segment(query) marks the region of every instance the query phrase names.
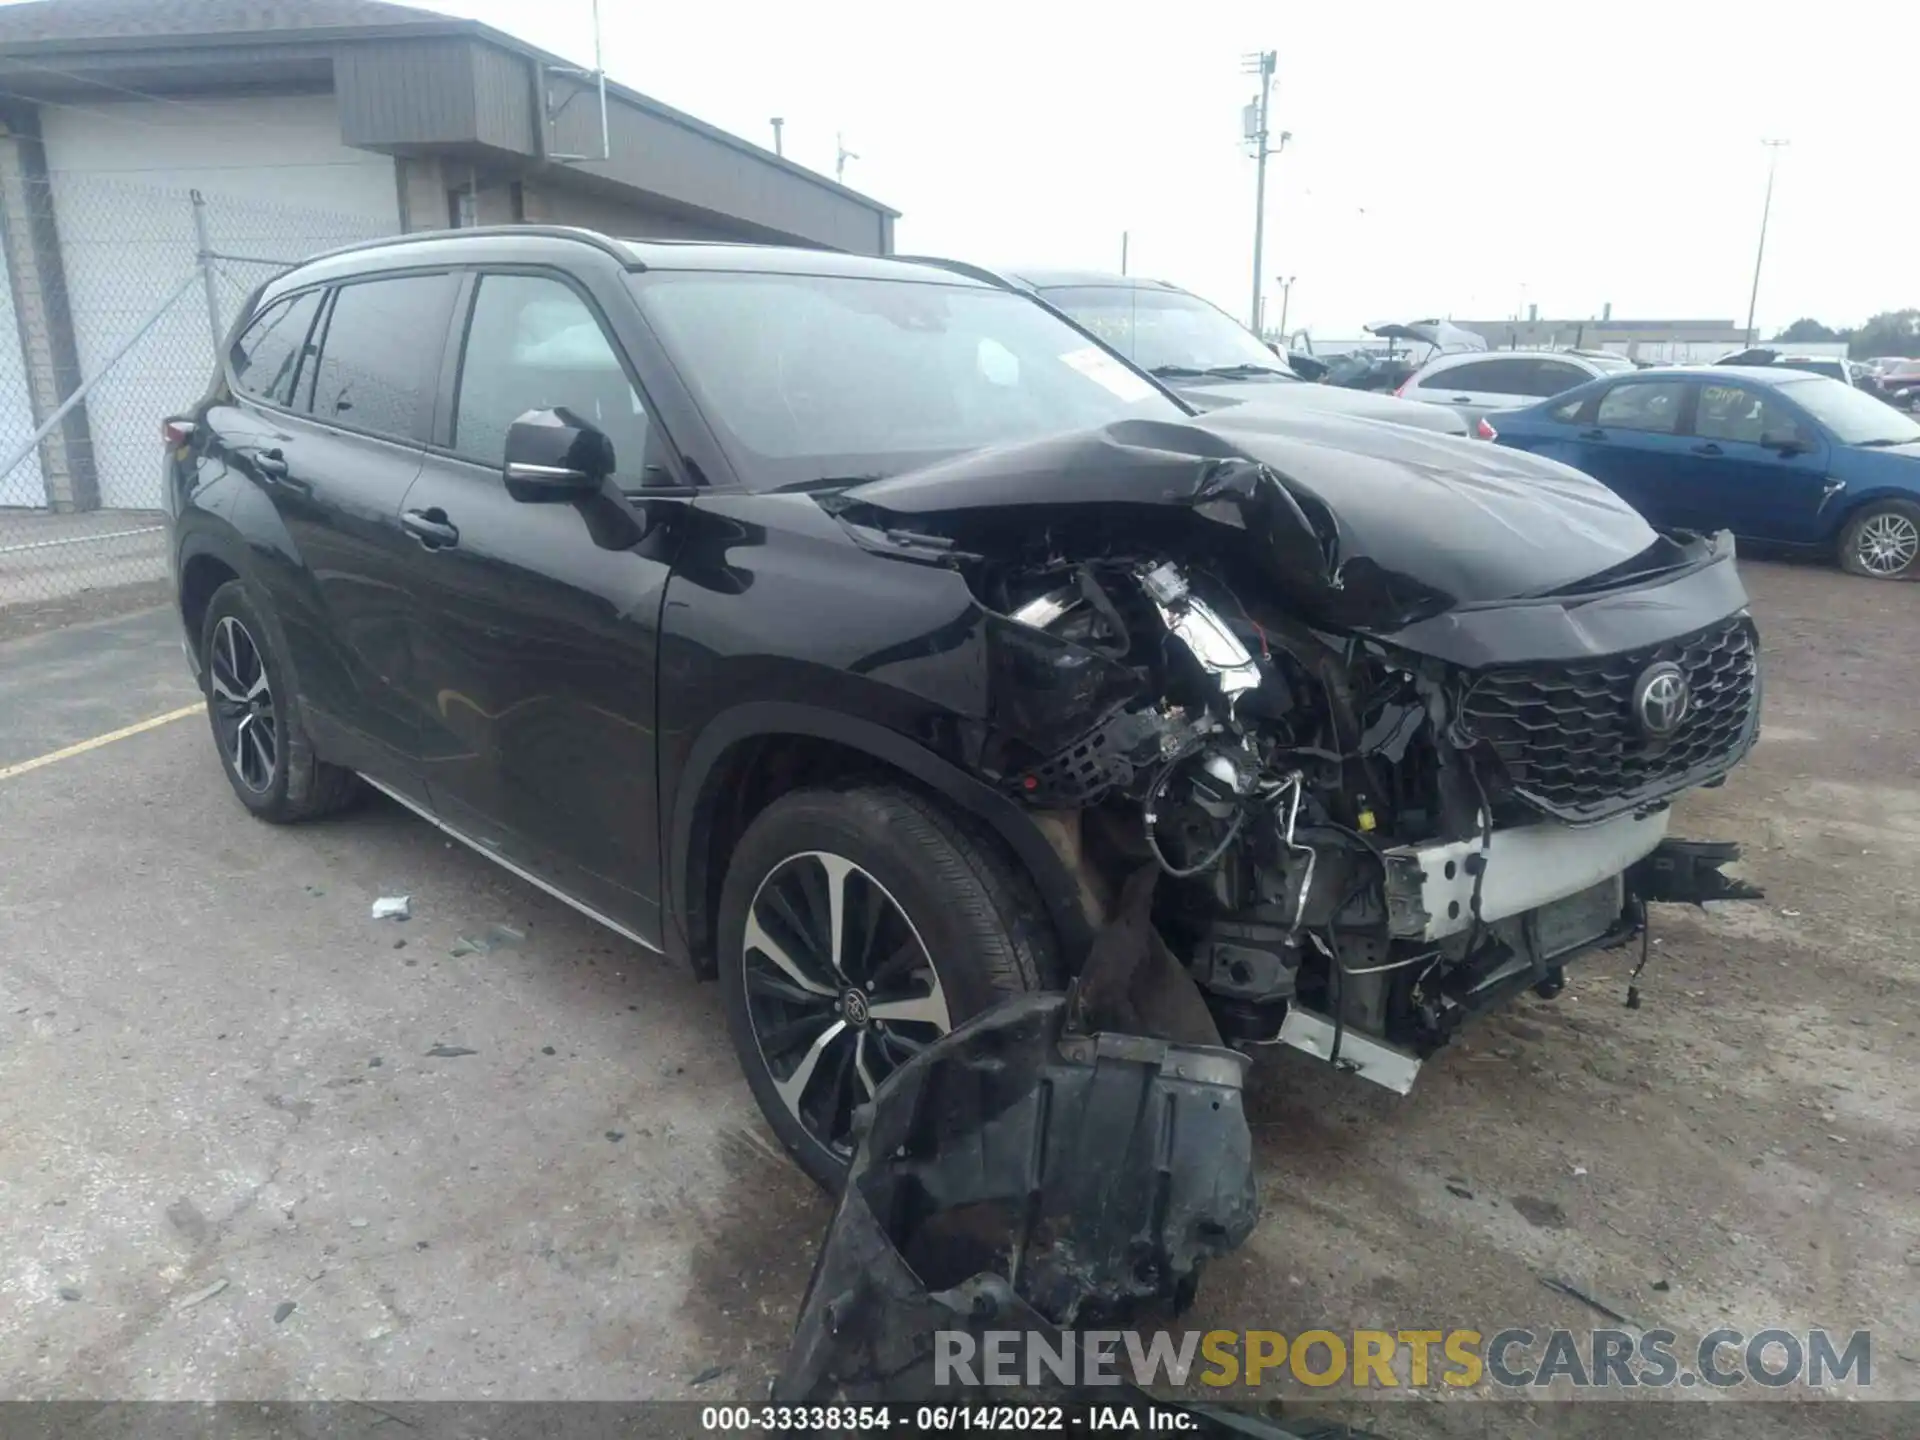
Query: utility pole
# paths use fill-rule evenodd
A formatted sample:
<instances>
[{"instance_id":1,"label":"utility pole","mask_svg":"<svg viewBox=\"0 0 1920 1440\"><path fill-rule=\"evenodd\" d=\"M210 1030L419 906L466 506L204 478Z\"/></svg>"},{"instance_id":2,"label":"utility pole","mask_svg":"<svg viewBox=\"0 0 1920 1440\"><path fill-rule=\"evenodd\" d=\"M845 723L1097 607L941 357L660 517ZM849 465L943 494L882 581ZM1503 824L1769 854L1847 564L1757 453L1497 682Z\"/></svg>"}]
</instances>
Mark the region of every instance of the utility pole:
<instances>
[{"instance_id":1,"label":"utility pole","mask_svg":"<svg viewBox=\"0 0 1920 1440\"><path fill-rule=\"evenodd\" d=\"M1755 321L1758 291L1770 212L1771 199L1779 150L1790 143L1785 139L1764 139L1761 143L1769 149L1767 184L1752 283L1746 329L1748 347L1754 346L1756 340Z\"/></svg>"},{"instance_id":2,"label":"utility pole","mask_svg":"<svg viewBox=\"0 0 1920 1440\"><path fill-rule=\"evenodd\" d=\"M1261 303L1267 157L1276 151L1269 147L1269 109L1271 86L1277 60L1277 52L1270 50L1243 56L1242 73L1258 76L1260 89L1243 114L1244 140L1251 145L1257 168L1256 187L1256 208L1253 239L1253 285L1250 311L1252 328L1258 333L1261 320ZM1281 139L1282 147L1289 136L1283 134Z\"/></svg>"},{"instance_id":3,"label":"utility pole","mask_svg":"<svg viewBox=\"0 0 1920 1440\"><path fill-rule=\"evenodd\" d=\"M848 160L861 158L858 154L847 149L840 133L836 132L837 155L836 160L836 182L843 184L845 167Z\"/></svg>"},{"instance_id":4,"label":"utility pole","mask_svg":"<svg viewBox=\"0 0 1920 1440\"><path fill-rule=\"evenodd\" d=\"M1288 309L1290 302L1290 291L1296 277L1289 276L1285 277L1275 276L1276 280L1280 285L1282 292L1282 304L1279 325L1279 335L1283 345L1285 342Z\"/></svg>"},{"instance_id":5,"label":"utility pole","mask_svg":"<svg viewBox=\"0 0 1920 1440\"><path fill-rule=\"evenodd\" d=\"M782 116L771 117L770 122L773 132L775 152L777 156L783 156L783 130L784 120Z\"/></svg>"},{"instance_id":6,"label":"utility pole","mask_svg":"<svg viewBox=\"0 0 1920 1440\"><path fill-rule=\"evenodd\" d=\"M1130 232L1123 230L1120 251L1120 274L1125 277L1128 273L1128 256Z\"/></svg>"}]
</instances>

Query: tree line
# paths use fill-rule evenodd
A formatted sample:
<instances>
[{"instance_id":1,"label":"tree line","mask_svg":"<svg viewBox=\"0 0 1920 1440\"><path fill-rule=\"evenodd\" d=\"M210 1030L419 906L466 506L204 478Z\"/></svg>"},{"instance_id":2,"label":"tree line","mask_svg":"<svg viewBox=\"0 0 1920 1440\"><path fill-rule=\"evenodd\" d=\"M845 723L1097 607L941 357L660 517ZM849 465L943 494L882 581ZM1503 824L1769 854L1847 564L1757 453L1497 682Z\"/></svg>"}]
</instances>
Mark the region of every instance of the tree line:
<instances>
[{"instance_id":1,"label":"tree line","mask_svg":"<svg viewBox=\"0 0 1920 1440\"><path fill-rule=\"evenodd\" d=\"M1799 318L1774 337L1773 343L1846 342L1850 358L1861 359L1883 356L1920 357L1920 307L1878 313L1859 326L1849 329L1834 329L1810 317Z\"/></svg>"}]
</instances>

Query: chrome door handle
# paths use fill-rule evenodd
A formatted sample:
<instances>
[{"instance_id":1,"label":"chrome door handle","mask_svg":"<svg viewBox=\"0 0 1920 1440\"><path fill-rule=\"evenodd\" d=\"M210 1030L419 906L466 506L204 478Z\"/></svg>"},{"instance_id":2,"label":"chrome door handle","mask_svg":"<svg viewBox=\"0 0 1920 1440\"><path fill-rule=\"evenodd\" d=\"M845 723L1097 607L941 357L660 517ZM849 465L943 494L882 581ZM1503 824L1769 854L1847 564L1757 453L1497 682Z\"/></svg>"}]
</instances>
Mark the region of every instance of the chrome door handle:
<instances>
[{"instance_id":1,"label":"chrome door handle","mask_svg":"<svg viewBox=\"0 0 1920 1440\"><path fill-rule=\"evenodd\" d=\"M401 518L402 528L412 535L427 549L449 548L458 544L459 532L447 519L444 513L436 508L425 511L406 511Z\"/></svg>"}]
</instances>

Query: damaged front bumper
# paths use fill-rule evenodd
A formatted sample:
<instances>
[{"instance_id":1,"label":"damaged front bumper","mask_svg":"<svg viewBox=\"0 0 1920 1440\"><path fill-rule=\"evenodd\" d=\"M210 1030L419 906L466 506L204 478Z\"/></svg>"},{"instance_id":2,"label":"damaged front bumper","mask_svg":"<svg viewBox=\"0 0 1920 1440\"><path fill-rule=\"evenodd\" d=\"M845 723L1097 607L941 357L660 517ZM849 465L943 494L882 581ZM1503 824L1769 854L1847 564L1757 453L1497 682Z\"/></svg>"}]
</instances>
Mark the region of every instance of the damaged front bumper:
<instances>
[{"instance_id":1,"label":"damaged front bumper","mask_svg":"<svg viewBox=\"0 0 1920 1440\"><path fill-rule=\"evenodd\" d=\"M1666 839L1668 812L1664 809L1578 830L1549 824L1493 832L1487 841L1399 848L1384 852L1390 929L1401 940L1445 942L1467 934L1490 937L1485 964L1464 966L1443 985L1453 1010L1448 1026L1501 1007L1530 987L1549 999L1560 992L1566 965L1596 950L1616 948L1638 937L1646 941L1651 903L1691 904L1764 898L1760 889L1720 871L1741 856L1738 844ZM1411 1091L1424 1057L1355 1026L1297 1004L1289 1007L1276 1040L1402 1095Z\"/></svg>"}]
</instances>

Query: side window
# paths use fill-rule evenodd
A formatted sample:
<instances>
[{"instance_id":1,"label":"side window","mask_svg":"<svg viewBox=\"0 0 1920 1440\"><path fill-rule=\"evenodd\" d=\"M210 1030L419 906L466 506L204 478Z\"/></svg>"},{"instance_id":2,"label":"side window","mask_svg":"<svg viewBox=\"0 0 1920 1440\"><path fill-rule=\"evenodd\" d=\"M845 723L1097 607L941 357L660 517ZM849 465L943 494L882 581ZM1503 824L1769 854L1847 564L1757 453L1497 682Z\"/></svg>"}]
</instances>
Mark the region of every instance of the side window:
<instances>
[{"instance_id":1,"label":"side window","mask_svg":"<svg viewBox=\"0 0 1920 1440\"><path fill-rule=\"evenodd\" d=\"M236 388L244 394L282 405L290 404L301 361L310 352L309 337L324 292L315 290L279 301L262 312L233 344L230 356Z\"/></svg>"},{"instance_id":2,"label":"side window","mask_svg":"<svg viewBox=\"0 0 1920 1440\"><path fill-rule=\"evenodd\" d=\"M1518 393L1510 389L1512 362L1497 359L1466 362L1435 373L1422 382L1422 389L1462 393Z\"/></svg>"},{"instance_id":3,"label":"side window","mask_svg":"<svg viewBox=\"0 0 1920 1440\"><path fill-rule=\"evenodd\" d=\"M1596 414L1596 422L1600 427L1670 434L1677 432L1685 386L1678 382L1649 382L1618 383L1602 396Z\"/></svg>"},{"instance_id":4,"label":"side window","mask_svg":"<svg viewBox=\"0 0 1920 1440\"><path fill-rule=\"evenodd\" d=\"M507 429L526 411L563 407L604 432L613 442L617 478L637 483L644 477L649 439L648 416L612 345L592 311L571 287L552 277L494 273L480 280L464 345L452 444L458 454L495 467L503 463Z\"/></svg>"},{"instance_id":5,"label":"side window","mask_svg":"<svg viewBox=\"0 0 1920 1440\"><path fill-rule=\"evenodd\" d=\"M430 383L431 366L443 346L446 306L454 281L449 274L357 281L338 288L324 328L313 391L312 415L387 436L410 438L419 434L423 399Z\"/></svg>"},{"instance_id":6,"label":"side window","mask_svg":"<svg viewBox=\"0 0 1920 1440\"><path fill-rule=\"evenodd\" d=\"M1551 419L1564 423L1573 423L1580 418L1582 412L1594 404L1594 397L1590 394L1573 398L1551 408L1548 413Z\"/></svg>"},{"instance_id":7,"label":"side window","mask_svg":"<svg viewBox=\"0 0 1920 1440\"><path fill-rule=\"evenodd\" d=\"M1773 438L1802 439L1799 428L1791 415L1763 392L1739 386L1714 383L1701 386L1693 432L1702 439L1754 444Z\"/></svg>"},{"instance_id":8,"label":"side window","mask_svg":"<svg viewBox=\"0 0 1920 1440\"><path fill-rule=\"evenodd\" d=\"M1532 375L1528 377L1528 387L1523 393L1544 397L1557 395L1584 383L1592 377L1577 367L1561 361L1542 360L1531 362Z\"/></svg>"}]
</instances>

